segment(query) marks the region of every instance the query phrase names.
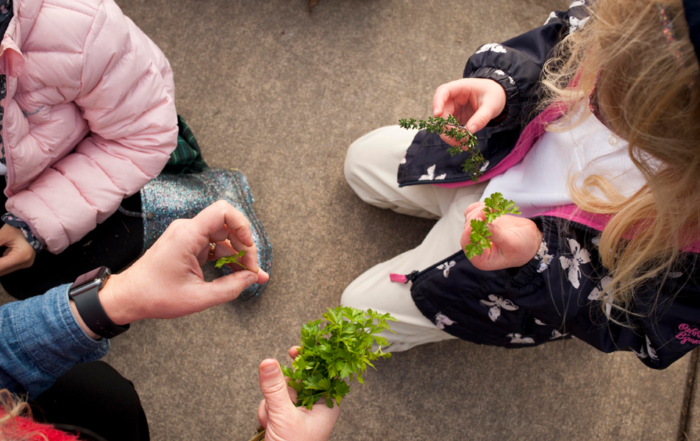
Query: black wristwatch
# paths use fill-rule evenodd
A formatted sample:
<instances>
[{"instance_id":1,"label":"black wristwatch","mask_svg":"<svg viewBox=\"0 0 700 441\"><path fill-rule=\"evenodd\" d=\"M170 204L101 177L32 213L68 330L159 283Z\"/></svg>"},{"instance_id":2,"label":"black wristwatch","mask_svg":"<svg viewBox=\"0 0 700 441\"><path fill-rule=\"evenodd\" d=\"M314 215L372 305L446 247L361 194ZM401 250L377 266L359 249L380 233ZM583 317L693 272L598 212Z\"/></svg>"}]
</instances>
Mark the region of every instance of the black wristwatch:
<instances>
[{"instance_id":1,"label":"black wristwatch","mask_svg":"<svg viewBox=\"0 0 700 441\"><path fill-rule=\"evenodd\" d=\"M102 337L109 339L113 338L128 330L130 325L121 326L113 323L104 310L99 300L98 293L112 273L107 267L100 267L77 278L69 292L70 298L74 301L79 314L84 322L92 332Z\"/></svg>"}]
</instances>

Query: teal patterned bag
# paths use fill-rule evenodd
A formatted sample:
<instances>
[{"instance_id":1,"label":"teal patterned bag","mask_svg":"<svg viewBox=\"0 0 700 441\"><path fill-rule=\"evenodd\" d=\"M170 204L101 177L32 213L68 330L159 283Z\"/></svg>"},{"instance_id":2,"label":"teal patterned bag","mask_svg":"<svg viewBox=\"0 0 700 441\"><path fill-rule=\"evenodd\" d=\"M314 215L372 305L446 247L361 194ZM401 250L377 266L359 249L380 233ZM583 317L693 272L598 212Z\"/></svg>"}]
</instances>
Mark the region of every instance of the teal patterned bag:
<instances>
[{"instance_id":1,"label":"teal patterned bag","mask_svg":"<svg viewBox=\"0 0 700 441\"><path fill-rule=\"evenodd\" d=\"M149 249L175 219L191 219L205 208L219 200L226 200L245 216L250 223L254 241L257 248L259 266L269 274L272 270L272 251L268 236L253 208L254 199L246 178L240 171L208 168L200 173L182 174L174 174L164 173L149 182L141 191L142 210L141 215L144 226L144 249ZM265 289L267 284L253 284L238 297L243 300L248 300L261 294ZM228 266L224 266L217 275L230 274L231 270Z\"/></svg>"}]
</instances>

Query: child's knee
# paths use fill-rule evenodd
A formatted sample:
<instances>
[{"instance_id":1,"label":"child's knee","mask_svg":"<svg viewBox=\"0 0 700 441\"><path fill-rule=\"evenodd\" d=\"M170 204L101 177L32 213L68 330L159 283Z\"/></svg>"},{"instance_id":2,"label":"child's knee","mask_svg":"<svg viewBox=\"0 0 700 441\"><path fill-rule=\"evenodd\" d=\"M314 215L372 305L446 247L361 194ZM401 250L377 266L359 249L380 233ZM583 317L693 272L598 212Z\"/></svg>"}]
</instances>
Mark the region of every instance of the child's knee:
<instances>
[{"instance_id":1,"label":"child's knee","mask_svg":"<svg viewBox=\"0 0 700 441\"><path fill-rule=\"evenodd\" d=\"M361 300L361 296L359 290L353 289L353 283L346 288L341 297L341 302L340 302L342 306L347 306L352 307L356 309L363 309L361 306L362 301Z\"/></svg>"},{"instance_id":2,"label":"child's knee","mask_svg":"<svg viewBox=\"0 0 700 441\"><path fill-rule=\"evenodd\" d=\"M368 146L368 142L365 142L366 137L362 137L351 144L347 151L344 166L344 173L347 182L354 188L363 182L362 175L363 164L366 166Z\"/></svg>"}]
</instances>

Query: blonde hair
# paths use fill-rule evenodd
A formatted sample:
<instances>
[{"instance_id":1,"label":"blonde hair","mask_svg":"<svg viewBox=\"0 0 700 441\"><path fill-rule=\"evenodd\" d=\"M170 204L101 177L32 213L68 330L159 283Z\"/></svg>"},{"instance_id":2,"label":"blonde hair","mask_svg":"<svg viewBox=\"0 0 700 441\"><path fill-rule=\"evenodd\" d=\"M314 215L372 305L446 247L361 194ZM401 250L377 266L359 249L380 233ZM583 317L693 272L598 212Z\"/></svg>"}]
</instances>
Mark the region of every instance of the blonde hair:
<instances>
[{"instance_id":1,"label":"blonde hair","mask_svg":"<svg viewBox=\"0 0 700 441\"><path fill-rule=\"evenodd\" d=\"M674 267L682 261L683 251L698 239L698 225L700 218L700 71L685 19L682 0L662 0L663 7L675 33L674 41L667 39L661 19L659 0L597 0L586 25L565 38L555 49L555 56L546 63L543 76L544 95L541 105L561 104L563 119L547 128L553 131L569 129L589 117L588 100L595 85L600 113L605 124L629 143L628 154L646 179L646 185L630 197L623 196L602 176L589 176L579 186L570 178L569 190L575 205L588 212L610 215L611 219L603 231L600 243L602 264L609 270L612 281L607 285L605 295L618 310L629 311L640 285L651 282L660 287Z\"/></svg>"},{"instance_id":2,"label":"blonde hair","mask_svg":"<svg viewBox=\"0 0 700 441\"><path fill-rule=\"evenodd\" d=\"M31 418L31 410L29 405L23 400L13 395L6 389L0 389L0 406L4 410L4 414L0 416L0 440L17 441L28 441L43 440L48 441L46 436L38 433L18 434L15 424L16 418L21 417Z\"/></svg>"}]
</instances>

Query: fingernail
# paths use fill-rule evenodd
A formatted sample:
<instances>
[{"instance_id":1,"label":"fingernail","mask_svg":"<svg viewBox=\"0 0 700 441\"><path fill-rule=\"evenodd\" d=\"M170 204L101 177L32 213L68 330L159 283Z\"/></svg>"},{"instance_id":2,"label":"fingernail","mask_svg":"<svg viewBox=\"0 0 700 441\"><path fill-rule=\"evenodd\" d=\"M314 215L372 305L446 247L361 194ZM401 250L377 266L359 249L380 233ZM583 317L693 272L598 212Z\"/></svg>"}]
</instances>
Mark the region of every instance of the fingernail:
<instances>
[{"instance_id":1,"label":"fingernail","mask_svg":"<svg viewBox=\"0 0 700 441\"><path fill-rule=\"evenodd\" d=\"M247 277L248 287L256 282L256 276L252 274L249 274Z\"/></svg>"},{"instance_id":2,"label":"fingernail","mask_svg":"<svg viewBox=\"0 0 700 441\"><path fill-rule=\"evenodd\" d=\"M476 132L477 127L474 125L470 125L468 130L472 133Z\"/></svg>"},{"instance_id":3,"label":"fingernail","mask_svg":"<svg viewBox=\"0 0 700 441\"><path fill-rule=\"evenodd\" d=\"M268 374L268 375L271 374L275 373L277 370L277 365L278 364L274 363L263 367L262 369L263 373Z\"/></svg>"},{"instance_id":4,"label":"fingernail","mask_svg":"<svg viewBox=\"0 0 700 441\"><path fill-rule=\"evenodd\" d=\"M434 114L435 116L439 115L439 108L435 107L437 108L434 108Z\"/></svg>"}]
</instances>

